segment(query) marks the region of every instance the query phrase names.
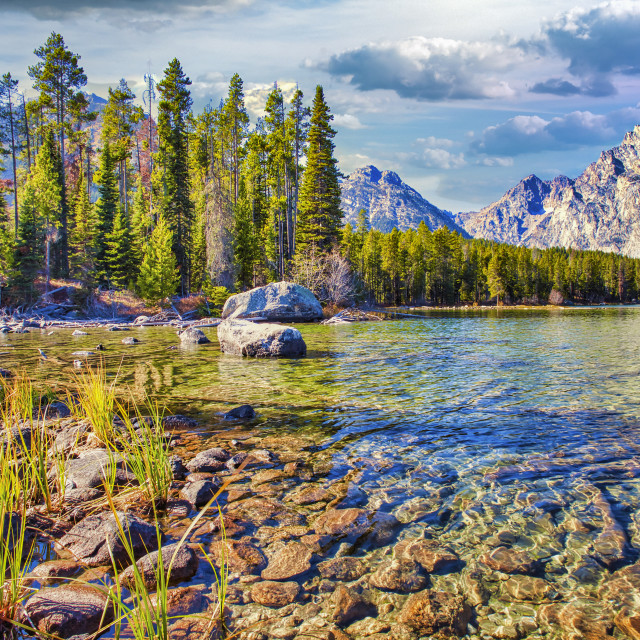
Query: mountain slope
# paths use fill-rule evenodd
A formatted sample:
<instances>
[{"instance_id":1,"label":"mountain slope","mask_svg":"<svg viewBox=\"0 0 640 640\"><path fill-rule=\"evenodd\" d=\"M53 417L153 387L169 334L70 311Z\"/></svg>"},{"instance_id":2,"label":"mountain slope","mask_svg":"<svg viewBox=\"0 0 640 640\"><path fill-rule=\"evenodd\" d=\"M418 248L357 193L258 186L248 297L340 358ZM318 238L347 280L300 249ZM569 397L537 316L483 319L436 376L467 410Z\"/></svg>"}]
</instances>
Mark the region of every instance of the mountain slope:
<instances>
[{"instance_id":1,"label":"mountain slope","mask_svg":"<svg viewBox=\"0 0 640 640\"><path fill-rule=\"evenodd\" d=\"M342 198L342 208L345 214L345 223L350 222L355 228L360 209L365 209L368 213L371 227L387 233L395 227L402 231L411 228L417 228L423 219L431 230L446 226L467 235L453 220L450 213L436 207L423 198L416 190L404 183L396 173L391 171L380 171L375 167L370 165L353 171L341 184Z\"/></svg>"},{"instance_id":2,"label":"mountain slope","mask_svg":"<svg viewBox=\"0 0 640 640\"><path fill-rule=\"evenodd\" d=\"M455 221L474 237L532 247L560 246L622 253L634 257L640 257L640 125L627 134L619 146L604 152L575 181L561 175L550 181L543 181L533 175L526 178L503 196L500 200L477 212L460 213L455 216Z\"/></svg>"}]
</instances>

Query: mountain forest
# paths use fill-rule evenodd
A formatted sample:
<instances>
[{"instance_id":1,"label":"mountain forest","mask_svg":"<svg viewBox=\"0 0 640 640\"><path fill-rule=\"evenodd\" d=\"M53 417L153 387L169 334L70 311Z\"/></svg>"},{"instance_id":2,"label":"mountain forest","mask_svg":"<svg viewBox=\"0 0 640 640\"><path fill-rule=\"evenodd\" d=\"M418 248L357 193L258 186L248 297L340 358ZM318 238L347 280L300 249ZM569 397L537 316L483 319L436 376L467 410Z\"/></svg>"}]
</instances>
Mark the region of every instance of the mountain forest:
<instances>
[{"instance_id":1,"label":"mountain forest","mask_svg":"<svg viewBox=\"0 0 640 640\"><path fill-rule=\"evenodd\" d=\"M34 64L27 70L36 97L26 99L24 90L8 71L0 80L0 159L3 177L0 190L0 268L1 304L31 305L54 280L74 280L87 298L98 288L131 290L152 305L174 296L202 295L214 297L288 278L311 288L323 301L341 305L364 301L386 304L481 304L491 299L497 302L556 303L569 299L584 302L626 302L640 298L640 261L613 254L566 249L533 249L468 239L444 227L432 231L422 222L417 230L382 232L370 228L367 211L361 210L357 225L343 225L340 194L340 174L334 152L332 115L320 85L309 104L300 88L287 97L275 83L266 100L263 116L250 123L241 76L232 75L225 99L194 114L189 79L177 58L170 61L158 83L148 74L144 94L136 97L124 79L109 89L106 103L97 109L83 89L88 82L78 55L70 51L61 35L54 32L34 53Z\"/></svg>"}]
</instances>

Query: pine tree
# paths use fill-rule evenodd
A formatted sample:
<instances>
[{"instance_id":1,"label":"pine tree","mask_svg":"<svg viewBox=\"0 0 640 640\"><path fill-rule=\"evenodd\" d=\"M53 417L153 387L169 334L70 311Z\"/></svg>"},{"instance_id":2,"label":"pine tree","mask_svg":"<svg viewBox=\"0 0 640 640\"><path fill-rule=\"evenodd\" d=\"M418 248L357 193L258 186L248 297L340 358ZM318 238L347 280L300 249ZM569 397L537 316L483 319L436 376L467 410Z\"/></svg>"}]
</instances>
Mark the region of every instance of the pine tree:
<instances>
[{"instance_id":1,"label":"pine tree","mask_svg":"<svg viewBox=\"0 0 640 640\"><path fill-rule=\"evenodd\" d=\"M109 275L109 265L107 257L108 238L113 228L119 205L119 196L117 179L115 171L115 164L110 145L107 141L102 150L99 169L94 176L94 180L98 185L99 197L95 206L97 224L96 245L96 264L100 279L105 280Z\"/></svg>"},{"instance_id":2,"label":"pine tree","mask_svg":"<svg viewBox=\"0 0 640 640\"><path fill-rule=\"evenodd\" d=\"M318 85L312 108L311 122L308 135L308 146L307 161L300 193L299 209L296 239L296 249L302 251L315 244L322 252L328 252L334 244L338 244L343 213L340 208L341 201L337 160L333 157L335 132L329 124L333 118L325 101L322 87Z\"/></svg>"},{"instance_id":3,"label":"pine tree","mask_svg":"<svg viewBox=\"0 0 640 640\"><path fill-rule=\"evenodd\" d=\"M249 120L244 101L243 82L239 74L235 73L231 79L227 98L222 109L223 134L226 139L229 152L232 200L234 205L237 203L239 195L240 164L243 153L243 142L246 137Z\"/></svg>"},{"instance_id":4,"label":"pine tree","mask_svg":"<svg viewBox=\"0 0 640 640\"><path fill-rule=\"evenodd\" d=\"M14 97L17 92L18 81L12 78L10 73L6 73L0 79L0 155L7 153L11 155L12 161L13 190L14 204L14 230L15 236L17 239L18 227L18 212L19 208L18 197L17 156L19 151L18 142L17 110L15 104Z\"/></svg>"},{"instance_id":5,"label":"pine tree","mask_svg":"<svg viewBox=\"0 0 640 640\"><path fill-rule=\"evenodd\" d=\"M190 196L187 119L191 108L192 102L189 89L191 82L184 73L179 61L174 57L165 71L164 78L157 86L161 96L158 108L158 130L159 148L156 169L162 189L159 208L173 234L173 249L180 269L181 291L185 296L190 290L190 255L194 209Z\"/></svg>"},{"instance_id":6,"label":"pine tree","mask_svg":"<svg viewBox=\"0 0 640 640\"><path fill-rule=\"evenodd\" d=\"M105 261L110 284L123 288L136 280L136 275L132 264L131 249L132 243L130 226L128 217L122 206L119 206L111 231L107 234L106 241Z\"/></svg>"},{"instance_id":7,"label":"pine tree","mask_svg":"<svg viewBox=\"0 0 640 640\"><path fill-rule=\"evenodd\" d=\"M18 237L15 253L15 263L16 271L13 284L20 299L29 302L33 300L35 288L34 284L41 264L42 256L41 248L42 238L41 227L39 223L35 190L31 182L27 182L23 196L19 222Z\"/></svg>"},{"instance_id":8,"label":"pine tree","mask_svg":"<svg viewBox=\"0 0 640 640\"><path fill-rule=\"evenodd\" d=\"M139 269L143 256L143 250L151 232L151 222L149 214L149 208L141 176L139 174L133 201L131 220L132 238L131 257L135 270Z\"/></svg>"},{"instance_id":9,"label":"pine tree","mask_svg":"<svg viewBox=\"0 0 640 640\"><path fill-rule=\"evenodd\" d=\"M34 81L34 88L40 92L39 104L40 110L50 113L58 136L61 161L60 179L61 184L60 231L59 249L56 256L57 269L62 276L67 276L69 267L68 260L68 208L66 196L66 182L64 170L65 152L65 134L69 132L68 125L71 120L81 119L86 110L87 104L83 94L75 90L87 84L87 78L79 64L80 56L69 51L61 35L53 31L45 43L33 52L41 60L36 65L29 67L28 74Z\"/></svg>"},{"instance_id":10,"label":"pine tree","mask_svg":"<svg viewBox=\"0 0 640 640\"><path fill-rule=\"evenodd\" d=\"M146 246L137 284L140 295L150 303L156 304L165 298L175 293L179 278L175 256L172 252L172 233L161 214Z\"/></svg>"},{"instance_id":11,"label":"pine tree","mask_svg":"<svg viewBox=\"0 0 640 640\"><path fill-rule=\"evenodd\" d=\"M244 196L238 202L235 208L234 251L234 259L236 267L237 281L237 286L242 290L249 288L253 285L254 270L254 266L256 259L257 249L256 236L252 220L250 205Z\"/></svg>"},{"instance_id":12,"label":"pine tree","mask_svg":"<svg viewBox=\"0 0 640 640\"><path fill-rule=\"evenodd\" d=\"M70 240L70 265L72 274L91 285L95 274L96 238L97 226L94 209L90 202L84 172L81 172L76 185L74 201L73 222Z\"/></svg>"}]
</instances>

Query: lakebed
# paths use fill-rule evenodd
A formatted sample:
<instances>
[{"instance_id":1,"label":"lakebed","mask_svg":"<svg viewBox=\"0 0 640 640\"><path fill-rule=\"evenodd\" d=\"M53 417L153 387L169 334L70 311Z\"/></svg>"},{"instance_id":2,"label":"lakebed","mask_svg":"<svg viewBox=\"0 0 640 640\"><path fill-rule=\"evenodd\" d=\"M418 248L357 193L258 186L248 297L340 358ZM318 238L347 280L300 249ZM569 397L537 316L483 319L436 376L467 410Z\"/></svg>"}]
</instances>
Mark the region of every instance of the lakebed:
<instances>
[{"instance_id":1,"label":"lakebed","mask_svg":"<svg viewBox=\"0 0 640 640\"><path fill-rule=\"evenodd\" d=\"M245 638L297 637L405 639L446 635L491 638L636 637L640 612L640 399L640 308L428 311L424 318L330 326L298 325L308 345L308 357L297 360L249 360L220 354L213 329L206 329L211 345L181 346L172 328L132 328L130 333L89 329L87 336L71 337L71 329L0 335L2 367L22 370L59 394L72 383L74 352L106 346L91 362L101 358L120 389L161 401L171 411L196 419L178 428L172 451L187 463L200 452L219 447L231 458L241 453L262 452L240 471L223 463L219 471L192 470L192 482L217 477L232 480L220 499L227 528L230 576L227 604L232 632L246 627ZM197 512L179 496L186 479L177 481L163 523L167 544L180 538ZM189 537L214 558L219 557L220 533L213 511ZM199 593L212 587L211 568L201 556L197 572L180 586ZM223 413L240 404L252 404L258 415L249 421L227 421ZM127 347L120 341L132 334L140 343ZM44 545L42 560L53 558L53 546ZM206 597L191 607L207 609Z\"/></svg>"}]
</instances>

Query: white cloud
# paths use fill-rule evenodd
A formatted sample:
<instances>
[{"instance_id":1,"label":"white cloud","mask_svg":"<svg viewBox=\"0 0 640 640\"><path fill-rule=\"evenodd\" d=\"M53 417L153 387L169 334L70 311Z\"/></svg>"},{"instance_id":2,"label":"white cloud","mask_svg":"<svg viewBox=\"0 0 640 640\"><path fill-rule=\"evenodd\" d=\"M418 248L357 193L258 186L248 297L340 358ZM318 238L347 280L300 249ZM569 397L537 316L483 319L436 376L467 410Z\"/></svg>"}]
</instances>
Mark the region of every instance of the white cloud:
<instances>
[{"instance_id":1,"label":"white cloud","mask_svg":"<svg viewBox=\"0 0 640 640\"><path fill-rule=\"evenodd\" d=\"M338 128L342 127L348 129L355 130L367 128L360 121L357 116L350 114L335 114L334 117L333 122Z\"/></svg>"}]
</instances>

